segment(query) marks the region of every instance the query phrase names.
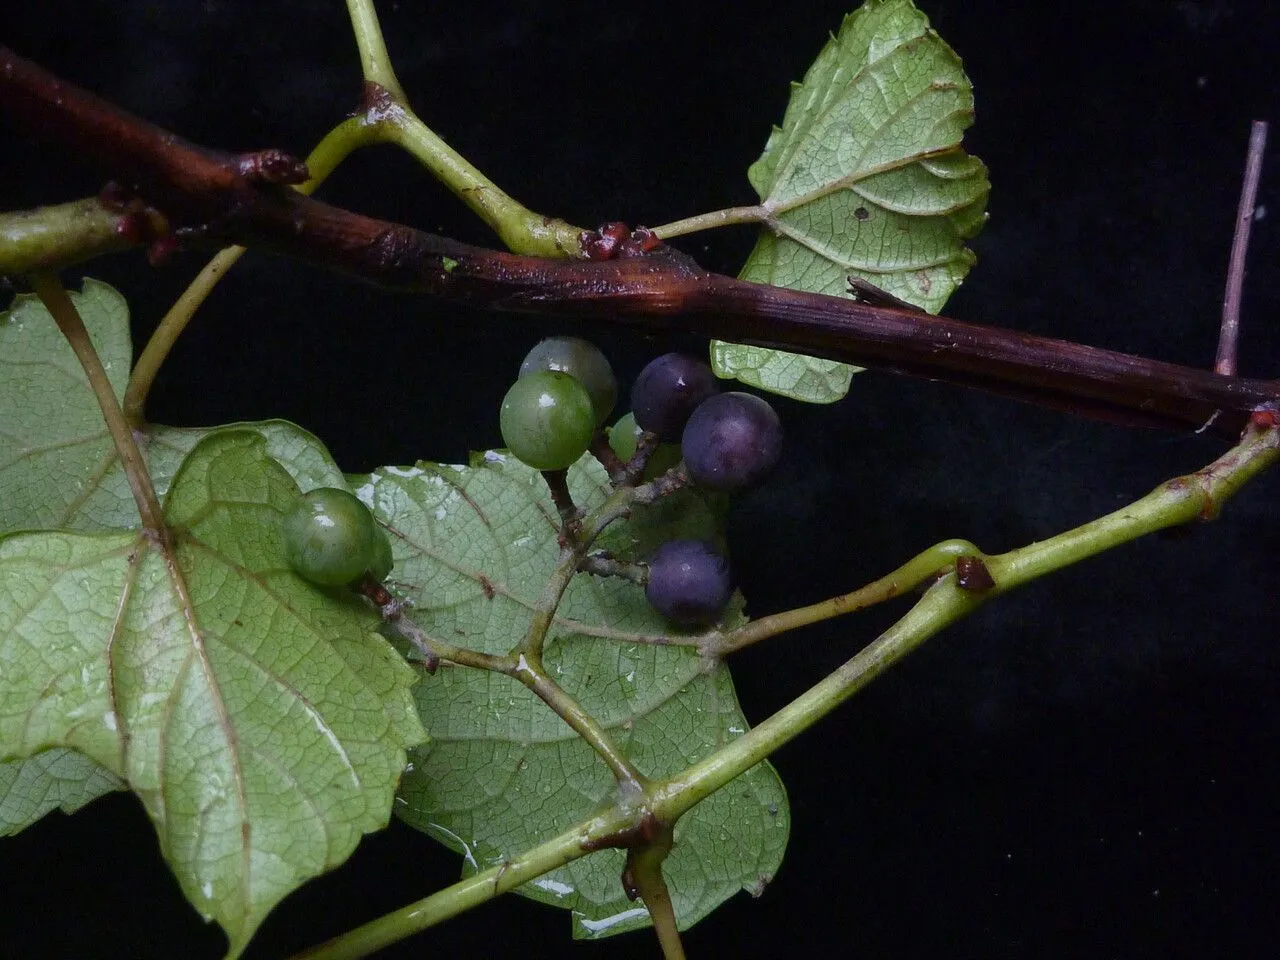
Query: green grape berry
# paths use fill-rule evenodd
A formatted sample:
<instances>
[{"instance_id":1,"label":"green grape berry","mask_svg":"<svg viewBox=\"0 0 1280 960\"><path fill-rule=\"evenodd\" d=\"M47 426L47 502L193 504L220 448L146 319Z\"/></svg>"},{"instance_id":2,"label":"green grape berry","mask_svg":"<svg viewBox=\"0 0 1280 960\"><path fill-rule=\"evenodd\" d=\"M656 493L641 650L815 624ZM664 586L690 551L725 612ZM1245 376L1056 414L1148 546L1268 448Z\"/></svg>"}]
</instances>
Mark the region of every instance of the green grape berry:
<instances>
[{"instance_id":1,"label":"green grape berry","mask_svg":"<svg viewBox=\"0 0 1280 960\"><path fill-rule=\"evenodd\" d=\"M390 540L383 529L378 528L375 552L368 571L371 578L380 583L386 580L394 565Z\"/></svg>"},{"instance_id":2,"label":"green grape berry","mask_svg":"<svg viewBox=\"0 0 1280 960\"><path fill-rule=\"evenodd\" d=\"M538 470L563 470L578 460L587 449L596 427L596 415L588 390L570 374L543 369L521 377L511 386L502 402L500 413L500 427L504 443L519 460Z\"/></svg>"},{"instance_id":3,"label":"green grape berry","mask_svg":"<svg viewBox=\"0 0 1280 960\"><path fill-rule=\"evenodd\" d=\"M301 577L320 586L343 586L378 568L381 551L385 545L389 561L389 545L368 508L352 494L340 488L317 488L301 496L282 522L287 564Z\"/></svg>"},{"instance_id":4,"label":"green grape berry","mask_svg":"<svg viewBox=\"0 0 1280 960\"><path fill-rule=\"evenodd\" d=\"M610 363L601 351L592 343L582 338L558 336L545 339L533 347L521 363L519 377L523 378L533 373L549 370L568 374L580 382L586 389L595 411L595 426L602 425L616 405L618 385Z\"/></svg>"},{"instance_id":5,"label":"green grape berry","mask_svg":"<svg viewBox=\"0 0 1280 960\"><path fill-rule=\"evenodd\" d=\"M625 463L635 454L642 431L636 421L633 413L627 413L616 422L608 432L609 443L615 454ZM660 443L650 455L644 469L642 479L649 482L680 462L681 450L679 444Z\"/></svg>"},{"instance_id":6,"label":"green grape berry","mask_svg":"<svg viewBox=\"0 0 1280 960\"><path fill-rule=\"evenodd\" d=\"M610 446L619 459L625 462L631 459L637 448L641 431L635 420L634 414L629 412L619 419L608 432L608 438Z\"/></svg>"}]
</instances>

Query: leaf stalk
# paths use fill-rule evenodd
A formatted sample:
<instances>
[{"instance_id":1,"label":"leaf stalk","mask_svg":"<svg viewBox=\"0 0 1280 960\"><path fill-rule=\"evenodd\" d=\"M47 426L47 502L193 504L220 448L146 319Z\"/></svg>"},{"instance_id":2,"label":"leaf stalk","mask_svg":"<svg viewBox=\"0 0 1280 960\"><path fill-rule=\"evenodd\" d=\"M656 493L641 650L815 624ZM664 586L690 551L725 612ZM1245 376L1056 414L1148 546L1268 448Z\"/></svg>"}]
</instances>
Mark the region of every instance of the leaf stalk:
<instances>
[{"instance_id":1,"label":"leaf stalk","mask_svg":"<svg viewBox=\"0 0 1280 960\"><path fill-rule=\"evenodd\" d=\"M71 347L85 372L118 455L145 531L162 543L168 539L168 529L144 459L113 390L109 379L78 310L55 275L48 273L35 273L30 279L37 295L48 310Z\"/></svg>"},{"instance_id":2,"label":"leaf stalk","mask_svg":"<svg viewBox=\"0 0 1280 960\"><path fill-rule=\"evenodd\" d=\"M706 230L728 226L753 224L757 223L770 224L772 219L767 209L762 204L721 209L692 216L651 228L654 234L664 241L672 238Z\"/></svg>"}]
</instances>

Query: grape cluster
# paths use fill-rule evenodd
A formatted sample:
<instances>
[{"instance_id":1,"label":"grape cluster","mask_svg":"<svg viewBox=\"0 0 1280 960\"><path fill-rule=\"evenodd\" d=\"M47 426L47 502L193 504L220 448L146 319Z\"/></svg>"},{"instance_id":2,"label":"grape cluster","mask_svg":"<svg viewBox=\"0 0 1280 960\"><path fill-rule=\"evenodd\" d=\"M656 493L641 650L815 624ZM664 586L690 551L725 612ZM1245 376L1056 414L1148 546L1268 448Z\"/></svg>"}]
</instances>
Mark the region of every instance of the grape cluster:
<instances>
[{"instance_id":1,"label":"grape cluster","mask_svg":"<svg viewBox=\"0 0 1280 960\"><path fill-rule=\"evenodd\" d=\"M661 442L646 460L644 480L651 480L683 461L687 476L698 488L721 493L738 493L758 484L778 463L782 445L782 424L771 405L756 395L740 392L722 393L708 364L683 354L667 353L650 362L637 377L631 393L631 409L609 431L608 443L621 461L631 460L646 433ZM503 438L515 457L542 471L564 470L581 457L617 402L617 381L607 360L595 346L578 338L554 337L540 342L522 362L518 377L502 402L500 421ZM703 541L673 540L662 545L648 561L646 595L654 609L680 627L705 627L717 621L733 593L728 561Z\"/></svg>"}]
</instances>

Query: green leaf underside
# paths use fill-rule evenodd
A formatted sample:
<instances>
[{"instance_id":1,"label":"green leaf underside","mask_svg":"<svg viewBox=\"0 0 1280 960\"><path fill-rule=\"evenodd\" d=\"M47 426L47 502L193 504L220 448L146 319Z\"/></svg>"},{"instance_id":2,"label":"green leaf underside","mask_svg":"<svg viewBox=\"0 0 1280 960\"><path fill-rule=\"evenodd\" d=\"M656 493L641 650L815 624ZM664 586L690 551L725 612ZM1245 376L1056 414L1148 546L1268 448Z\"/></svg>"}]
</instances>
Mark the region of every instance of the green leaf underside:
<instances>
[{"instance_id":1,"label":"green leaf underside","mask_svg":"<svg viewBox=\"0 0 1280 960\"><path fill-rule=\"evenodd\" d=\"M81 366L42 303L33 295L18 295L8 311L0 311L0 455L0 535L19 529L56 525L45 521L63 515L80 490L94 482L93 471L114 449ZM71 814L106 792L128 788L114 773L78 751L55 747L33 755L0 763L0 835L14 835L55 809ZM82 292L71 292L118 397L123 395L132 358L126 303L108 284L86 279ZM117 468L118 484L113 497L130 512L133 526L140 522L122 473Z\"/></svg>"},{"instance_id":2,"label":"green leaf underside","mask_svg":"<svg viewBox=\"0 0 1280 960\"><path fill-rule=\"evenodd\" d=\"M122 782L98 763L76 751L63 748L54 748L29 757L0 763L0 836L13 836L54 810L70 814L106 793L126 788Z\"/></svg>"},{"instance_id":3,"label":"green leaf underside","mask_svg":"<svg viewBox=\"0 0 1280 960\"><path fill-rule=\"evenodd\" d=\"M444 666L415 689L422 718L433 734L430 744L412 752L396 814L464 855L466 872L487 869L557 833L614 799L614 779L584 741L520 684L502 675ZM503 453L489 452L466 467L385 468L351 485L393 533L394 583L415 602L414 619L431 635L481 651L505 654L522 635L557 559L557 515L540 475ZM646 776L667 777L746 730L727 669L704 663L690 645L661 645L674 634L644 601L642 589L626 581L578 574L569 587L547 639L545 663L553 678L599 722ZM772 767L763 763L685 815L676 828L677 843L664 868L681 927L692 925L740 888L760 892L780 863L790 823L785 793ZM577 861L521 887L522 894L572 911L575 937L601 937L649 924L643 906L625 899L619 879L624 855L608 850ZM657 531L640 509L632 521L611 526L599 544L620 556L643 557L657 545ZM669 505L663 536L705 535L717 525L695 493L684 492L685 503ZM604 472L586 457L568 475L575 502L590 509L609 492ZM742 622L736 608L729 623Z\"/></svg>"},{"instance_id":4,"label":"green leaf underside","mask_svg":"<svg viewBox=\"0 0 1280 960\"><path fill-rule=\"evenodd\" d=\"M43 305L35 296L21 295L0 316L0 409L6 413L0 424L0 534L23 529L64 529L88 532L139 527L137 510L97 404L80 365ZM70 294L92 337L118 398L122 398L132 357L127 307L121 295L105 283L86 279L82 292ZM305 491L318 486L341 485L341 474L319 441L308 432L283 420L244 425L267 437L269 453L286 467ZM158 494L163 497L184 456L213 428L175 428L149 424L136 434Z\"/></svg>"},{"instance_id":5,"label":"green leaf underside","mask_svg":"<svg viewBox=\"0 0 1280 960\"><path fill-rule=\"evenodd\" d=\"M34 295L18 295L8 311L0 311L0 409L6 413L0 424L0 535L14 531L53 528L89 532L134 529L141 525L128 483L81 366L42 303ZM19 830L56 807L70 813L98 795L102 783L125 787L110 771L81 754L63 750L0 765L0 781L11 784L14 821L0 817L0 829ZM70 295L87 327L118 399L122 398L132 357L128 308L123 296L105 283L86 278L81 291ZM341 473L315 436L285 420L231 425L254 430L266 438L269 453L284 466L303 490L342 484ZM148 424L134 433L158 495L164 497L183 459L201 439L220 428L178 428ZM84 784L83 794L72 788L78 777Z\"/></svg>"},{"instance_id":6,"label":"green leaf underside","mask_svg":"<svg viewBox=\"0 0 1280 960\"><path fill-rule=\"evenodd\" d=\"M742 279L833 295L847 295L849 275L860 277L900 299L936 314L963 280L975 259L963 242L981 230L990 186L983 163L960 149L963 132L973 121L973 92L959 59L908 0L870 0L846 19L793 92L781 127L776 127L748 176L771 217L740 275ZM711 353L716 375L810 402L833 402L846 394L855 366L759 348L715 342Z\"/></svg>"},{"instance_id":7,"label":"green leaf underside","mask_svg":"<svg viewBox=\"0 0 1280 960\"><path fill-rule=\"evenodd\" d=\"M159 833L162 849L191 903L225 928L236 956L271 907L301 882L344 861L363 833L385 826L407 746L423 739L409 690L415 673L375 632L376 616L358 602L325 594L297 578L285 565L279 520L299 492L292 476L268 454L268 441L256 431L216 431L196 445L177 472L165 499L165 515L176 536L172 558L139 532L19 532L0 538L0 704L0 761L32 756L54 747L72 747L122 779L141 797Z\"/></svg>"}]
</instances>

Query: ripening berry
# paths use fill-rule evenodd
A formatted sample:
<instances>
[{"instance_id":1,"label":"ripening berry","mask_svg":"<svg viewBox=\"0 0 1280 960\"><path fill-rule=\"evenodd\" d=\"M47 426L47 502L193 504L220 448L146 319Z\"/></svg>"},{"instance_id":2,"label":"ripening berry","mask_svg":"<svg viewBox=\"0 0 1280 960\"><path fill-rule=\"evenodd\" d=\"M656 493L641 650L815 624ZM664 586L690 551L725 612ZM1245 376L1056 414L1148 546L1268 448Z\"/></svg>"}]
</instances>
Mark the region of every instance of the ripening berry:
<instances>
[{"instance_id":1,"label":"ripening berry","mask_svg":"<svg viewBox=\"0 0 1280 960\"><path fill-rule=\"evenodd\" d=\"M718 383L707 363L681 353L667 353L653 360L642 369L633 386L632 395L632 407L637 424L642 428L658 434L662 440L676 442L691 414L702 402L720 391Z\"/></svg>"}]
</instances>

